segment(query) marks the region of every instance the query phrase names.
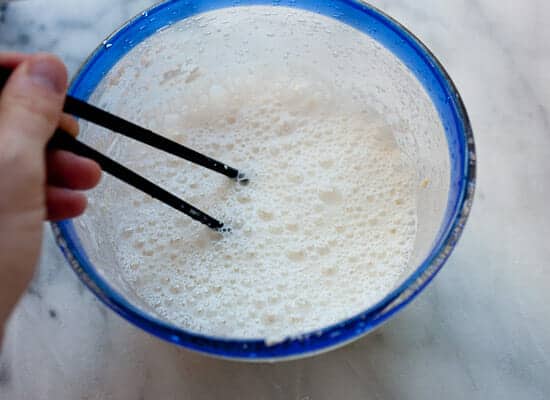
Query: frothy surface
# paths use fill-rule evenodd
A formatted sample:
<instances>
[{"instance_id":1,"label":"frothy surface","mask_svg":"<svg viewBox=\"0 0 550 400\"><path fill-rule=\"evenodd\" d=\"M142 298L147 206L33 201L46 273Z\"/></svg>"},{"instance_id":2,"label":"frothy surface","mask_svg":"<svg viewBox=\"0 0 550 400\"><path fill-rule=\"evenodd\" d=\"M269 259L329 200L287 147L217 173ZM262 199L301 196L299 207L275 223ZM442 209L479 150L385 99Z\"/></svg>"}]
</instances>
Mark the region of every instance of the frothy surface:
<instances>
[{"instance_id":1,"label":"frothy surface","mask_svg":"<svg viewBox=\"0 0 550 400\"><path fill-rule=\"evenodd\" d=\"M245 169L251 180L247 186L241 186L223 177L166 156L137 162L168 187L232 227L232 234L217 234L151 199L132 192L135 212L124 217L118 232L119 257L127 280L141 298L165 318L187 328L209 334L236 337L272 337L304 332L330 324L361 311L388 292L403 270L412 249L415 231L414 171L401 156L390 130L372 115L347 113L345 100L305 82L298 86L287 83L272 87L267 94L233 91L217 86L209 93L224 112L211 112L209 100L188 114L167 116L159 124L172 124L175 129L181 121L185 137L175 136L180 142L200 146L202 151Z\"/></svg>"},{"instance_id":2,"label":"frothy surface","mask_svg":"<svg viewBox=\"0 0 550 400\"><path fill-rule=\"evenodd\" d=\"M113 240L124 280L147 305L167 320L188 329L216 336L275 339L310 331L342 320L364 310L387 294L399 279L411 255L416 232L416 174L414 168L396 144L392 130L378 114L364 106L345 89L304 73L291 76L267 66L256 68L250 76L219 76L191 62L161 75L159 86L181 88L182 95L172 98L169 104L152 104L140 108L140 115L151 129L245 171L250 179L248 186L242 186L224 177L176 158L130 143L120 155L129 165L231 227L231 234L218 234L137 191L124 188L110 200L108 212L113 222ZM150 39L148 45L160 53L170 46L168 35L185 37L185 31L162 32L163 40ZM150 63L155 54L144 50L129 66Z\"/></svg>"}]
</instances>

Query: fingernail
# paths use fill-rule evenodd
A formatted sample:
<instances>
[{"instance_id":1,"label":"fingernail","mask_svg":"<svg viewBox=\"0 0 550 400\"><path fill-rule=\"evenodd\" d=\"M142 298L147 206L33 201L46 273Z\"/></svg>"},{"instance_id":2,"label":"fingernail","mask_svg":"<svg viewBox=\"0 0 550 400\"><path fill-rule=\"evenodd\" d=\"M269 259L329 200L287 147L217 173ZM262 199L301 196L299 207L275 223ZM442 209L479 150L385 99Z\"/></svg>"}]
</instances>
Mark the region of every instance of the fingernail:
<instances>
[{"instance_id":1,"label":"fingernail","mask_svg":"<svg viewBox=\"0 0 550 400\"><path fill-rule=\"evenodd\" d=\"M64 74L58 64L49 60L45 59L43 60L37 60L30 63L28 72L31 79L34 83L59 93L64 93L66 83Z\"/></svg>"}]
</instances>

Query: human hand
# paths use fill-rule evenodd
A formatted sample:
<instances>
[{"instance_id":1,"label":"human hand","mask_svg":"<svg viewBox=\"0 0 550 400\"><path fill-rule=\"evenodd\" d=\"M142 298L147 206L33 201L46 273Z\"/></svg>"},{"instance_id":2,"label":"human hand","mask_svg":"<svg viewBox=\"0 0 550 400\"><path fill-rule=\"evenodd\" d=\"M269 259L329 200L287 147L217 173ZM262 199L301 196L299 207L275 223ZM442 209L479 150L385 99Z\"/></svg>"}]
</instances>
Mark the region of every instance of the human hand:
<instances>
[{"instance_id":1,"label":"human hand","mask_svg":"<svg viewBox=\"0 0 550 400\"><path fill-rule=\"evenodd\" d=\"M0 65L14 69L0 96L0 339L4 323L32 278L41 248L43 224L44 219L57 220L79 216L86 208L86 197L79 191L94 187L98 183L101 174L100 167L93 161L62 150L46 150L47 143L58 126L75 135L79 132L77 121L62 112L67 85L67 72L62 62L54 56L44 54L28 55L13 53L0 53Z\"/></svg>"}]
</instances>

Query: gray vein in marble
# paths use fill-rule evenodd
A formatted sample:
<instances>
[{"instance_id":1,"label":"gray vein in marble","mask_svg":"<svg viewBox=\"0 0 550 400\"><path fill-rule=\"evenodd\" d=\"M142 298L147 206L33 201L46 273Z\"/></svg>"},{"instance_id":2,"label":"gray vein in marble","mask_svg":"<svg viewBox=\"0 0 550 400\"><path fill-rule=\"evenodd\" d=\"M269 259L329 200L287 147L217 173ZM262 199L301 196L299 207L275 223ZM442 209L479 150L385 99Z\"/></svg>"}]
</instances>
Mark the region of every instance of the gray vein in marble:
<instances>
[{"instance_id":1,"label":"gray vein in marble","mask_svg":"<svg viewBox=\"0 0 550 400\"><path fill-rule=\"evenodd\" d=\"M4 387L9 385L11 376L9 368L7 363L3 361L2 357L0 352L0 387L4 386Z\"/></svg>"},{"instance_id":2,"label":"gray vein in marble","mask_svg":"<svg viewBox=\"0 0 550 400\"><path fill-rule=\"evenodd\" d=\"M29 295L35 297L39 299L42 299L42 295L40 292L39 286L34 282L32 282L27 289L26 292Z\"/></svg>"},{"instance_id":3,"label":"gray vein in marble","mask_svg":"<svg viewBox=\"0 0 550 400\"><path fill-rule=\"evenodd\" d=\"M1 4L0 5L0 23L6 22L5 21L5 15L7 11L8 5L7 3L3 3Z\"/></svg>"}]
</instances>

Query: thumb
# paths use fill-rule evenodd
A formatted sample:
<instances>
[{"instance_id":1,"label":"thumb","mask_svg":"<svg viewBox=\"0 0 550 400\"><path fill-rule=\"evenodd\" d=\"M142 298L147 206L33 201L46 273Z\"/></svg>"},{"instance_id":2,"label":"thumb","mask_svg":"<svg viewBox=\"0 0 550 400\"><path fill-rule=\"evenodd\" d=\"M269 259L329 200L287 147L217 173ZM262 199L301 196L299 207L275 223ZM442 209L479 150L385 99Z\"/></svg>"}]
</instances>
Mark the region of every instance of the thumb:
<instances>
[{"instance_id":1,"label":"thumb","mask_svg":"<svg viewBox=\"0 0 550 400\"><path fill-rule=\"evenodd\" d=\"M36 55L28 58L19 65L10 76L0 96L0 171L4 174L9 174L9 179L0 179L0 214L12 214L30 210L34 210L44 213L44 186L46 178L45 168L45 146L58 125L63 105L67 79L66 69L60 60L50 55Z\"/></svg>"},{"instance_id":2,"label":"thumb","mask_svg":"<svg viewBox=\"0 0 550 400\"><path fill-rule=\"evenodd\" d=\"M45 146L58 124L62 110L67 84L67 73L64 65L59 59L51 55L40 54L31 57L20 64L11 75L6 84L0 97L0 141L3 145L4 149L17 154L21 152L42 159Z\"/></svg>"}]
</instances>

